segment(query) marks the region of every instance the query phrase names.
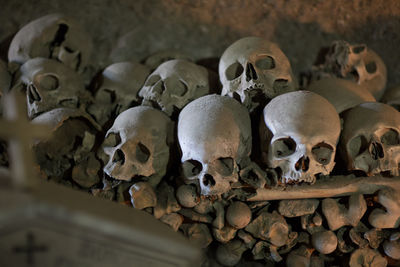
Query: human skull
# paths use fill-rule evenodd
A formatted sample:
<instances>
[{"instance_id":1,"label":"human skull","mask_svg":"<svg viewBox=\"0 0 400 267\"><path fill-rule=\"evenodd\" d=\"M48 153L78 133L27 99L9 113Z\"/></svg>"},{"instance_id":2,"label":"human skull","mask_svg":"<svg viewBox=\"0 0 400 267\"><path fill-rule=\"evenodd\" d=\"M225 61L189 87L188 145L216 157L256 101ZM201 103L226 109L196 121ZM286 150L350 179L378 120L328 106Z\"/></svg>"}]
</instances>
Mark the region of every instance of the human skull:
<instances>
[{"instance_id":1,"label":"human skull","mask_svg":"<svg viewBox=\"0 0 400 267\"><path fill-rule=\"evenodd\" d=\"M195 100L187 105L181 112L179 116L178 127L178 139L182 155L181 160L182 166L182 174L186 183L194 183L199 186L202 195L220 195L230 190L232 182L238 182L239 174L238 176L239 168L243 168L250 154L252 141L250 119L247 110L235 100L225 96L213 95L208 95Z\"/></svg>"},{"instance_id":2,"label":"human skull","mask_svg":"<svg viewBox=\"0 0 400 267\"><path fill-rule=\"evenodd\" d=\"M107 132L103 145L104 152L108 155L109 159L108 163L104 166L104 172L108 175L118 180L130 181L132 178L146 180L146 177L155 176L159 179L165 175L169 158L169 147L172 137L172 124L169 118L162 112L150 107L138 106L126 110L119 115L115 120L113 125ZM149 181L154 187L160 180L156 181Z\"/></svg>"},{"instance_id":3,"label":"human skull","mask_svg":"<svg viewBox=\"0 0 400 267\"><path fill-rule=\"evenodd\" d=\"M326 99L314 93L307 91L298 91L281 95L273 99L264 109L264 119L261 123L260 132L262 139L262 143L263 159L268 167L280 169L283 183L307 182L311 183L315 182L317 173L326 175L331 172L335 164L334 159L336 148L340 133L340 118L333 105L329 103Z\"/></svg>"},{"instance_id":4,"label":"human skull","mask_svg":"<svg viewBox=\"0 0 400 267\"><path fill-rule=\"evenodd\" d=\"M71 171L72 167L85 157L88 156L94 145L94 140L87 142L85 136L92 136L94 139L100 128L89 115L77 109L67 108L58 108L41 114L31 121L35 124L47 124L51 129L51 133L47 139L36 142L33 147L36 158L41 170L46 176L52 179L61 180L68 176L68 171Z\"/></svg>"},{"instance_id":5,"label":"human skull","mask_svg":"<svg viewBox=\"0 0 400 267\"><path fill-rule=\"evenodd\" d=\"M209 93L209 82L208 71L203 67L188 61L182 60L170 60L160 65L147 79L143 87L139 92L139 96L143 98L143 103L145 104L150 103L163 111L171 117L176 109L179 111L188 103L193 100Z\"/></svg>"},{"instance_id":6,"label":"human skull","mask_svg":"<svg viewBox=\"0 0 400 267\"><path fill-rule=\"evenodd\" d=\"M94 102L88 109L88 112L94 116L97 122L102 125L112 117L112 115L117 115L119 114L133 105L139 103L138 92L143 85L150 71L147 67L141 64L129 62L118 62L111 65L104 69L100 76L95 78L94 83L94 89L95 93Z\"/></svg>"},{"instance_id":7,"label":"human skull","mask_svg":"<svg viewBox=\"0 0 400 267\"><path fill-rule=\"evenodd\" d=\"M379 174L383 172L388 172L392 175L399 176L400 148L400 141L399 137L400 129L400 113L392 107L382 103L364 103L357 106L344 113L343 117L344 121L340 147L343 156L346 160L348 170L357 170L362 171L369 176Z\"/></svg>"},{"instance_id":8,"label":"human skull","mask_svg":"<svg viewBox=\"0 0 400 267\"><path fill-rule=\"evenodd\" d=\"M35 58L29 60L21 66L18 74L19 76L17 83L14 88L22 87L26 90L28 113L29 117L34 117L46 111L59 107L63 107L76 108L89 97L84 85L84 82L78 74L63 64L55 60L42 58Z\"/></svg>"},{"instance_id":9,"label":"human skull","mask_svg":"<svg viewBox=\"0 0 400 267\"><path fill-rule=\"evenodd\" d=\"M292 72L289 60L276 44L258 37L246 37L235 42L226 49L221 57L219 65L219 74L221 82L223 86L222 95L227 95L235 98L239 100L252 112L259 104L266 105L266 100L271 99L278 95L295 90L296 86Z\"/></svg>"},{"instance_id":10,"label":"human skull","mask_svg":"<svg viewBox=\"0 0 400 267\"><path fill-rule=\"evenodd\" d=\"M387 69L382 59L374 51L363 44L357 44L353 45L345 41L334 41L325 56L324 63L316 67L318 70L323 72L317 75L333 75L342 78L348 79L356 82L368 91L379 101L384 93L387 80Z\"/></svg>"},{"instance_id":11,"label":"human skull","mask_svg":"<svg viewBox=\"0 0 400 267\"><path fill-rule=\"evenodd\" d=\"M19 30L12 40L8 53L9 62L21 64L33 58L40 57L57 59L78 72L83 72L87 66L92 48L92 43L88 35L81 26L72 19L62 14L50 14L32 21Z\"/></svg>"}]
</instances>

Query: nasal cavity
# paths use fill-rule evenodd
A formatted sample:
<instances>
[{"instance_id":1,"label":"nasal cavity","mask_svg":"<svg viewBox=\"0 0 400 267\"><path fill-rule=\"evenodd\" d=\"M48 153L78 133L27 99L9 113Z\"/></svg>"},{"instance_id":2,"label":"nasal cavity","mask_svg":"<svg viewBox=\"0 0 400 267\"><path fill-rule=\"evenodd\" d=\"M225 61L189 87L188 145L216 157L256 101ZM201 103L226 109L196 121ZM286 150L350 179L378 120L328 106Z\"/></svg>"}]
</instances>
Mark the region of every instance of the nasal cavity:
<instances>
[{"instance_id":1,"label":"nasal cavity","mask_svg":"<svg viewBox=\"0 0 400 267\"><path fill-rule=\"evenodd\" d=\"M214 179L212 175L209 174L205 174L203 177L202 181L205 186L214 186L216 184Z\"/></svg>"},{"instance_id":2,"label":"nasal cavity","mask_svg":"<svg viewBox=\"0 0 400 267\"><path fill-rule=\"evenodd\" d=\"M377 160L381 158L384 158L384 152L383 148L381 144L377 142L372 142L370 147L370 151L371 155L374 160Z\"/></svg>"},{"instance_id":3,"label":"nasal cavity","mask_svg":"<svg viewBox=\"0 0 400 267\"><path fill-rule=\"evenodd\" d=\"M121 149L117 149L115 152L114 157L113 155L113 160L111 160L115 163L120 163L122 166L125 162L125 156L122 150Z\"/></svg>"},{"instance_id":4,"label":"nasal cavity","mask_svg":"<svg viewBox=\"0 0 400 267\"><path fill-rule=\"evenodd\" d=\"M304 156L302 157L296 162L295 167L296 170L299 171L305 172L308 171L309 167L309 161L310 161L308 157L304 157Z\"/></svg>"},{"instance_id":5,"label":"nasal cavity","mask_svg":"<svg viewBox=\"0 0 400 267\"><path fill-rule=\"evenodd\" d=\"M251 63L247 63L246 68L246 81L249 82L251 80L257 80L258 78L257 73L254 67Z\"/></svg>"}]
</instances>

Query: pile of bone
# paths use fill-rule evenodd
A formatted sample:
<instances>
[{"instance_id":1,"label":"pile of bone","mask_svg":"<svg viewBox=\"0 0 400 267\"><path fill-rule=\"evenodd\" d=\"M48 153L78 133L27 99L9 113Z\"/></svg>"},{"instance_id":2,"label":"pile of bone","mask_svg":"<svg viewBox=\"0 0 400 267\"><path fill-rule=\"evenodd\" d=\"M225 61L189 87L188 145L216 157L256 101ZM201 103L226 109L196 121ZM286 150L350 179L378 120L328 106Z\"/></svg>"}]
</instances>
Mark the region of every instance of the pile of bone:
<instances>
[{"instance_id":1,"label":"pile of bone","mask_svg":"<svg viewBox=\"0 0 400 267\"><path fill-rule=\"evenodd\" d=\"M364 45L352 45L344 41L334 42L308 73L302 76L300 87L293 75L289 61L277 45L269 41L254 37L241 38L226 49L219 61L219 76L206 66L177 51L161 52L150 56L141 63L118 62L100 69L90 62L92 45L88 34L73 20L62 15L48 15L25 25L14 37L9 47L8 64L0 63L0 83L3 94L13 89L26 94L28 115L34 123L48 123L53 129L50 137L35 144L34 149L43 178L67 185L150 213L203 248L207 256L203 266L274 266L382 266L399 264L400 255L400 189L399 182L400 140L400 114L394 107L400 104L400 88L385 91L387 75L385 65L376 53ZM0 164L7 167L8 159L4 142L0 147Z\"/></svg>"}]
</instances>

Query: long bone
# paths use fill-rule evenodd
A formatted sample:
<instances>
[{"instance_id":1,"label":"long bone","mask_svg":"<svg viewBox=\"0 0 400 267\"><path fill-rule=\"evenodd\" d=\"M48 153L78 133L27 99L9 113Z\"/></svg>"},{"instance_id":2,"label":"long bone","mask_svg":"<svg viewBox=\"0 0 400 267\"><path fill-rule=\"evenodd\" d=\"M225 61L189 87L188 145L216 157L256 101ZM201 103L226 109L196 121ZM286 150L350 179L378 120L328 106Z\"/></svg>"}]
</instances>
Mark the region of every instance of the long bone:
<instances>
[{"instance_id":1,"label":"long bone","mask_svg":"<svg viewBox=\"0 0 400 267\"><path fill-rule=\"evenodd\" d=\"M391 188L400 193L400 177L388 178L380 176L363 177L341 176L334 176L327 180L317 180L317 182L311 185L306 184L272 188L263 188L257 189L256 193L247 198L247 201L264 201L288 199L300 199L317 198L340 197L351 195L355 193L366 194L372 194L381 189Z\"/></svg>"}]
</instances>

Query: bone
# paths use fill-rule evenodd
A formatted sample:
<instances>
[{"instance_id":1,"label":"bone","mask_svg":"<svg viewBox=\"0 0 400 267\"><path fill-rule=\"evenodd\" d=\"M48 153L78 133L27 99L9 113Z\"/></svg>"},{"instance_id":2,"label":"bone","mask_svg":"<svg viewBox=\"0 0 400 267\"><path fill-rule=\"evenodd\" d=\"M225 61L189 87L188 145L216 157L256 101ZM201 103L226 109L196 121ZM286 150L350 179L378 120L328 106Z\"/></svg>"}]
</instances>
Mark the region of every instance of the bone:
<instances>
[{"instance_id":1,"label":"bone","mask_svg":"<svg viewBox=\"0 0 400 267\"><path fill-rule=\"evenodd\" d=\"M224 265L225 266L235 266L240 260L242 256L243 252L247 250L247 248L242 241L238 240L234 240L225 244L219 244L219 245L216 251L216 258L219 263Z\"/></svg>"},{"instance_id":2,"label":"bone","mask_svg":"<svg viewBox=\"0 0 400 267\"><path fill-rule=\"evenodd\" d=\"M216 228L214 228L212 229L213 235L216 241L220 242L221 243L226 243L233 239L236 235L237 231L238 230L228 225L227 225L220 229Z\"/></svg>"},{"instance_id":3,"label":"bone","mask_svg":"<svg viewBox=\"0 0 400 267\"><path fill-rule=\"evenodd\" d=\"M201 248L205 248L209 246L213 240L211 234L207 225L199 223L195 223L193 224L182 224L180 228L188 239L195 244L201 247Z\"/></svg>"},{"instance_id":4,"label":"bone","mask_svg":"<svg viewBox=\"0 0 400 267\"><path fill-rule=\"evenodd\" d=\"M303 267L310 266L310 259L312 252L312 250L308 249L306 246L302 245L301 247L295 250L292 250L289 254L286 260L286 266L289 267L299 267L299 266Z\"/></svg>"},{"instance_id":5,"label":"bone","mask_svg":"<svg viewBox=\"0 0 400 267\"><path fill-rule=\"evenodd\" d=\"M213 222L213 218L212 217L208 215L200 214L192 210L193 209L187 209L186 208L179 210L179 212L178 213L189 219L193 221L205 223L207 223L209 224Z\"/></svg>"},{"instance_id":6,"label":"bone","mask_svg":"<svg viewBox=\"0 0 400 267\"><path fill-rule=\"evenodd\" d=\"M213 205L213 206L215 210L216 216L213 222L212 223L213 227L218 228L216 229L221 229L224 227L225 223L225 208L222 202L218 201L216 201Z\"/></svg>"},{"instance_id":7,"label":"bone","mask_svg":"<svg viewBox=\"0 0 400 267\"><path fill-rule=\"evenodd\" d=\"M254 245L256 243L256 239L252 237L253 236L247 233L243 230L239 230L237 234L237 235L244 243L247 247L247 248L251 249Z\"/></svg>"},{"instance_id":8,"label":"bone","mask_svg":"<svg viewBox=\"0 0 400 267\"><path fill-rule=\"evenodd\" d=\"M350 196L348 203L348 209L346 209L344 205L338 203L338 200L327 198L322 201L322 209L323 213L327 220L330 229L334 231L338 229L343 226L348 225L356 226L360 220L363 216L367 209L366 202L362 194L354 194Z\"/></svg>"},{"instance_id":9,"label":"bone","mask_svg":"<svg viewBox=\"0 0 400 267\"><path fill-rule=\"evenodd\" d=\"M183 217L180 215L176 213L169 213L171 214L166 214L160 218L160 222L161 221L168 225L176 232L182 224L183 222Z\"/></svg>"},{"instance_id":10,"label":"bone","mask_svg":"<svg viewBox=\"0 0 400 267\"><path fill-rule=\"evenodd\" d=\"M84 188L89 188L99 183L101 180L98 174L100 169L101 169L101 165L99 161L95 158L93 151L86 156L86 159L78 163L74 166L72 170L72 174L71 178L77 183Z\"/></svg>"},{"instance_id":11,"label":"bone","mask_svg":"<svg viewBox=\"0 0 400 267\"><path fill-rule=\"evenodd\" d=\"M304 185L306 184L283 187L277 187L257 189L255 194L247 199L247 201L264 201L288 199L328 198L333 197L349 196L356 193L361 194L372 194L380 189L391 188L400 193L400 180L398 179L385 178L380 176L363 177L343 176L333 176L328 179L318 180L314 185Z\"/></svg>"},{"instance_id":12,"label":"bone","mask_svg":"<svg viewBox=\"0 0 400 267\"><path fill-rule=\"evenodd\" d=\"M182 206L186 208L192 208L197 205L200 201L200 197L198 196L196 191L196 187L192 185L182 185L177 189L176 194L177 199Z\"/></svg>"},{"instance_id":13,"label":"bone","mask_svg":"<svg viewBox=\"0 0 400 267\"><path fill-rule=\"evenodd\" d=\"M378 208L374 209L370 215L368 219L370 224L376 228L397 228L400 224L400 201L399 192L392 189L383 189L378 192L378 201L385 209L385 210Z\"/></svg>"},{"instance_id":14,"label":"bone","mask_svg":"<svg viewBox=\"0 0 400 267\"><path fill-rule=\"evenodd\" d=\"M311 242L314 248L319 252L323 254L329 254L335 251L337 247L337 243L338 241L336 236L334 232L330 231L321 231L314 233L312 236L312 240Z\"/></svg>"},{"instance_id":15,"label":"bone","mask_svg":"<svg viewBox=\"0 0 400 267\"><path fill-rule=\"evenodd\" d=\"M370 247L374 249L378 249L380 245L388 236L388 234L384 231L382 229L378 229L374 228L364 233L364 238L368 240L369 244Z\"/></svg>"},{"instance_id":16,"label":"bone","mask_svg":"<svg viewBox=\"0 0 400 267\"><path fill-rule=\"evenodd\" d=\"M385 254L391 258L396 260L400 260L400 236L399 232L392 234L389 239L390 240L386 240L383 244L383 247Z\"/></svg>"},{"instance_id":17,"label":"bone","mask_svg":"<svg viewBox=\"0 0 400 267\"><path fill-rule=\"evenodd\" d=\"M245 227L250 223L252 214L250 209L246 204L242 202L237 201L230 204L230 205L227 210L226 215L226 219L228 223L232 226L237 229L241 229Z\"/></svg>"},{"instance_id":18,"label":"bone","mask_svg":"<svg viewBox=\"0 0 400 267\"><path fill-rule=\"evenodd\" d=\"M286 222L284 218L275 211L271 212L273 213L263 212L248 225L246 226L245 230L250 233L255 237L260 239L265 240L276 246L281 246L285 245L288 239L289 227Z\"/></svg>"},{"instance_id":19,"label":"bone","mask_svg":"<svg viewBox=\"0 0 400 267\"><path fill-rule=\"evenodd\" d=\"M174 188L166 183L164 180L163 182L161 182L157 189L156 196L157 194L157 203L155 207L154 208L154 217L158 219L167 214L174 212L178 212L181 208L181 207L175 197L175 195Z\"/></svg>"},{"instance_id":20,"label":"bone","mask_svg":"<svg viewBox=\"0 0 400 267\"><path fill-rule=\"evenodd\" d=\"M129 192L131 196L131 201L134 208L139 209L144 209L150 207L154 207L157 203L157 197L155 192L153 188L149 183L145 182L139 182L134 184L130 187Z\"/></svg>"},{"instance_id":21,"label":"bone","mask_svg":"<svg viewBox=\"0 0 400 267\"><path fill-rule=\"evenodd\" d=\"M281 215L282 215L289 218L296 217L298 217L309 214L313 214L317 208L319 204L319 200L315 199L307 199L303 200L280 200L278 210Z\"/></svg>"},{"instance_id":22,"label":"bone","mask_svg":"<svg viewBox=\"0 0 400 267\"><path fill-rule=\"evenodd\" d=\"M344 234L349 230L345 227L343 227L339 229L336 234L338 240L338 244L337 247L339 251L346 254L347 253L348 253L355 249L354 248L346 243L346 241L344 237Z\"/></svg>"},{"instance_id":23,"label":"bone","mask_svg":"<svg viewBox=\"0 0 400 267\"><path fill-rule=\"evenodd\" d=\"M350 258L349 265L352 267L386 267L387 265L387 260L383 257L382 257L378 251L368 248L361 248L353 252Z\"/></svg>"}]
</instances>

